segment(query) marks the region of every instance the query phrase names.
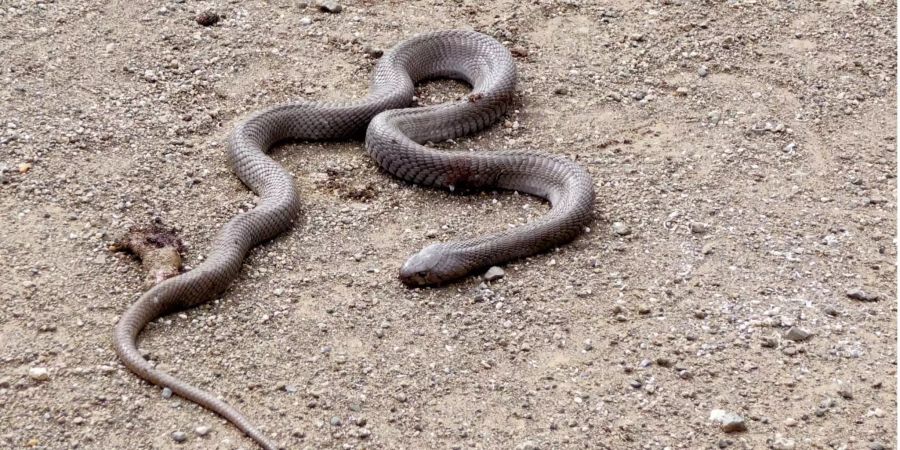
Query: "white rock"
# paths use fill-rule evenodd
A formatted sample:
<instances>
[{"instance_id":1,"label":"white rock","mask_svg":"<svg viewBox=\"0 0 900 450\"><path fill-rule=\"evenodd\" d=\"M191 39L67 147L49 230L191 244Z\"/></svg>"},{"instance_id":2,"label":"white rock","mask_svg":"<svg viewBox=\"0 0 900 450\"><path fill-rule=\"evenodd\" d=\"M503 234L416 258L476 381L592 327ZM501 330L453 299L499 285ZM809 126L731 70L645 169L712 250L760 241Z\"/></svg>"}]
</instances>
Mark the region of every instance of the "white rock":
<instances>
[{"instance_id":1,"label":"white rock","mask_svg":"<svg viewBox=\"0 0 900 450\"><path fill-rule=\"evenodd\" d=\"M774 439L771 444L771 448L774 450L794 450L796 446L795 441L784 437L777 433Z\"/></svg>"},{"instance_id":2,"label":"white rock","mask_svg":"<svg viewBox=\"0 0 900 450\"><path fill-rule=\"evenodd\" d=\"M623 236L631 234L631 230L629 226L622 222L613 222L612 227L613 231L617 234Z\"/></svg>"},{"instance_id":3,"label":"white rock","mask_svg":"<svg viewBox=\"0 0 900 450\"><path fill-rule=\"evenodd\" d=\"M496 266L492 266L483 276L484 281L494 281L503 278L505 275L505 271L501 268Z\"/></svg>"},{"instance_id":4,"label":"white rock","mask_svg":"<svg viewBox=\"0 0 900 450\"><path fill-rule=\"evenodd\" d=\"M812 333L804 329L794 326L789 329L785 335L785 339L797 342L805 341L811 337Z\"/></svg>"},{"instance_id":5,"label":"white rock","mask_svg":"<svg viewBox=\"0 0 900 450\"><path fill-rule=\"evenodd\" d=\"M715 409L711 411L709 418L710 421L718 423L723 431L728 432L734 432L745 431L747 428L743 417L737 414L719 409Z\"/></svg>"},{"instance_id":6,"label":"white rock","mask_svg":"<svg viewBox=\"0 0 900 450\"><path fill-rule=\"evenodd\" d=\"M31 379L38 381L47 381L50 377L48 369L41 367L34 367L30 368L28 374Z\"/></svg>"}]
</instances>

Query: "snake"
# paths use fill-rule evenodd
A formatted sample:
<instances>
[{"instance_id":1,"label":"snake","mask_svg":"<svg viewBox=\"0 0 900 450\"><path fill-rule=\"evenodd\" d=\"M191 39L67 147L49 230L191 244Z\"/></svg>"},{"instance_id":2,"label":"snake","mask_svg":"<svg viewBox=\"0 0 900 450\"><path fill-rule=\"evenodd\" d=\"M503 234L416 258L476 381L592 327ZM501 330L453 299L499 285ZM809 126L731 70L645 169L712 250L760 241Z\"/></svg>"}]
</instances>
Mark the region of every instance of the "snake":
<instances>
[{"instance_id":1,"label":"snake","mask_svg":"<svg viewBox=\"0 0 900 450\"><path fill-rule=\"evenodd\" d=\"M445 30L414 35L383 54L376 64L367 96L357 100L324 102L300 100L266 108L253 113L235 125L227 141L227 161L236 176L259 197L255 207L234 217L217 233L207 257L193 269L159 283L145 292L121 315L114 329L113 343L121 362L135 375L222 416L265 450L281 448L237 409L215 395L155 368L137 349L138 335L151 321L168 314L198 306L219 296L239 274L244 258L252 248L287 231L300 214L301 204L290 173L266 154L275 144L287 140L314 141L358 138L364 133L366 151L386 173L410 183L438 189L462 192L493 189L515 191L547 199L551 208L536 219L499 232L456 241L432 243L413 255L399 269L399 281L410 287L435 286L455 281L481 269L534 255L573 240L590 225L595 197L593 179L581 165L563 156L524 150L467 151L436 149L425 144L445 141L482 130L504 116L515 100L517 76L514 58L502 44L490 36L471 30ZM463 98L435 105L413 107L416 82L438 78L460 79L472 88Z\"/></svg>"}]
</instances>

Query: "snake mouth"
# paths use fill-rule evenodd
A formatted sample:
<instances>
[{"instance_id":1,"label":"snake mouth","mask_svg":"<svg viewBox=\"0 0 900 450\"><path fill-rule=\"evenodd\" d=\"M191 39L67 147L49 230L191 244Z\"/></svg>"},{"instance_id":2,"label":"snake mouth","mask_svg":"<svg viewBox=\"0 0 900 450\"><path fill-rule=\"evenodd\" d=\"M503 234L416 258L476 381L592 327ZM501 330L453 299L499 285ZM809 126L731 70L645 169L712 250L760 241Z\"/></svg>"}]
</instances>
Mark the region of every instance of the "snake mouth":
<instances>
[{"instance_id":1,"label":"snake mouth","mask_svg":"<svg viewBox=\"0 0 900 450\"><path fill-rule=\"evenodd\" d=\"M399 272L399 280L409 287L416 287L433 286L443 284L448 278L443 270L448 264L446 251L441 244L432 244L413 255L404 263Z\"/></svg>"},{"instance_id":2,"label":"snake mouth","mask_svg":"<svg viewBox=\"0 0 900 450\"><path fill-rule=\"evenodd\" d=\"M415 270L411 268L409 263L406 263L400 270L398 278L408 287L419 287L432 286L441 284L444 281L431 270Z\"/></svg>"},{"instance_id":3,"label":"snake mouth","mask_svg":"<svg viewBox=\"0 0 900 450\"><path fill-rule=\"evenodd\" d=\"M409 287L423 287L436 284L438 283L431 281L433 278L429 272L421 272L405 273L401 270L399 277L400 281Z\"/></svg>"}]
</instances>

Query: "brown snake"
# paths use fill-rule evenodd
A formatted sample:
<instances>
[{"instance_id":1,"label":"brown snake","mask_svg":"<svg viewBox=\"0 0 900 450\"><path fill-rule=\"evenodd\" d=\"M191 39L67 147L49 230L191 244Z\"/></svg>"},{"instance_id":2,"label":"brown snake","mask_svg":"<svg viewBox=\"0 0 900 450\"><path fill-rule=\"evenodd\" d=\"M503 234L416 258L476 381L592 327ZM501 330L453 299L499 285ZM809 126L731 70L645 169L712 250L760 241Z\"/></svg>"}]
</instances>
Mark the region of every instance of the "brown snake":
<instances>
[{"instance_id":1,"label":"brown snake","mask_svg":"<svg viewBox=\"0 0 900 450\"><path fill-rule=\"evenodd\" d=\"M240 271L244 257L251 248L288 230L300 212L300 203L289 172L265 154L274 144L285 139L318 140L348 139L366 129L365 148L385 171L408 182L449 190L499 188L527 193L550 200L551 210L539 219L499 233L455 242L431 244L408 259L400 270L399 279L409 286L435 285L463 277L478 269L539 253L579 236L591 219L594 199L592 178L582 167L563 157L523 151L462 152L430 149L420 144L429 141L437 142L472 133L490 125L507 110L515 94L516 67L509 52L494 39L474 31L443 31L418 35L397 45L378 61L368 97L361 100L344 102L299 101L258 111L235 127L228 144L228 161L238 177L260 197L256 207L231 219L217 236L207 259L194 269L156 285L141 296L121 317L114 331L115 348L126 367L140 377L221 415L266 449L279 448L236 409L211 394L154 368L137 350L137 337L146 324L163 315L202 304L220 295ZM460 78L474 88L465 99L428 107L406 108L412 102L415 82L433 78Z\"/></svg>"}]
</instances>

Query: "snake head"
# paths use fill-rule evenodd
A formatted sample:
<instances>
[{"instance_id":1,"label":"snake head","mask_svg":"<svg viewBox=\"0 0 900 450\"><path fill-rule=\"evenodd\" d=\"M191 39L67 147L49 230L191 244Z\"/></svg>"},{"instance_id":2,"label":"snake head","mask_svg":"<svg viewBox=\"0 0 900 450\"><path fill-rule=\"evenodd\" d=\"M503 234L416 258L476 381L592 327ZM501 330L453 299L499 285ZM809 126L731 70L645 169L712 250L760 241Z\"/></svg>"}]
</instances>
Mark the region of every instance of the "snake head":
<instances>
[{"instance_id":1,"label":"snake head","mask_svg":"<svg viewBox=\"0 0 900 450\"><path fill-rule=\"evenodd\" d=\"M465 275L467 272L462 264L458 262L451 251L443 244L432 244L410 257L401 267L399 275L400 280L409 287L419 287L431 285L437 285Z\"/></svg>"}]
</instances>

